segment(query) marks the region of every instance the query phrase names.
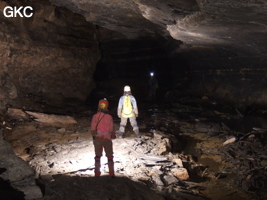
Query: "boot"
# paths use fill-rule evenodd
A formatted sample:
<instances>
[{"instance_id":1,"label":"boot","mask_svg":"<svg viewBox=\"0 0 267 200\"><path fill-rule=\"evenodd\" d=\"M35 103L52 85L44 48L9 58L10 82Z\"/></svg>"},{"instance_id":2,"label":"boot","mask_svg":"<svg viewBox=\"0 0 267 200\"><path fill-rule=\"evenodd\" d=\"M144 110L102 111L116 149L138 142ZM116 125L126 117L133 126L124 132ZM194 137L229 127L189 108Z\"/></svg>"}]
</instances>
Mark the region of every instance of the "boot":
<instances>
[{"instance_id":1,"label":"boot","mask_svg":"<svg viewBox=\"0 0 267 200\"><path fill-rule=\"evenodd\" d=\"M136 123L133 127L133 131L135 132L137 138L140 138L139 129L139 128Z\"/></svg>"},{"instance_id":2,"label":"boot","mask_svg":"<svg viewBox=\"0 0 267 200\"><path fill-rule=\"evenodd\" d=\"M124 133L123 132L119 132L119 138L121 139L122 138Z\"/></svg>"},{"instance_id":3,"label":"boot","mask_svg":"<svg viewBox=\"0 0 267 200\"><path fill-rule=\"evenodd\" d=\"M100 177L101 173L100 171L95 171L95 177Z\"/></svg>"},{"instance_id":4,"label":"boot","mask_svg":"<svg viewBox=\"0 0 267 200\"><path fill-rule=\"evenodd\" d=\"M139 138L141 137L138 129L136 130L135 131L136 137Z\"/></svg>"},{"instance_id":5,"label":"boot","mask_svg":"<svg viewBox=\"0 0 267 200\"><path fill-rule=\"evenodd\" d=\"M114 168L113 155L112 157L108 157L108 164L109 172L109 176L113 178L114 176L115 178Z\"/></svg>"},{"instance_id":6,"label":"boot","mask_svg":"<svg viewBox=\"0 0 267 200\"><path fill-rule=\"evenodd\" d=\"M100 169L101 165L100 161L101 157L99 156L95 156L95 169L94 174L95 172L95 177L99 177L101 174Z\"/></svg>"}]
</instances>

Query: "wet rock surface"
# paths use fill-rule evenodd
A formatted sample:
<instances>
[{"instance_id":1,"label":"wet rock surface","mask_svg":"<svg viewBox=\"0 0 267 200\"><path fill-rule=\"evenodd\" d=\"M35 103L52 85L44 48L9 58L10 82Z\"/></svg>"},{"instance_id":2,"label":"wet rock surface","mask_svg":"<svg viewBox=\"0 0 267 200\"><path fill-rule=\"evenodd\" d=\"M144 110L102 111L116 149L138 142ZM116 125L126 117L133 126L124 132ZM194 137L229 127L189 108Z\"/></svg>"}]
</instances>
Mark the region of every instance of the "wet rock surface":
<instances>
[{"instance_id":1,"label":"wet rock surface","mask_svg":"<svg viewBox=\"0 0 267 200\"><path fill-rule=\"evenodd\" d=\"M90 120L94 112L88 111L73 116L77 121L77 125L70 127L56 127L33 121L6 120L3 126L5 139L12 145L17 156L21 157L35 172L35 177L43 193L43 199L71 199L75 198L88 199L106 198L115 199L170 199L251 199L255 198L262 199L266 197L266 142L266 126L263 121L261 127L254 127L248 132L238 130L230 126L229 120L242 120L239 112L227 112L226 108L221 111L219 107L214 107L204 110L203 104L209 103L200 99L195 105L176 103L170 107L165 105L149 107L144 104L139 106L142 113L138 119L142 138L134 138L131 127L126 128L125 138L113 140L115 168L117 177L111 180L108 176L107 160L104 155L101 160L102 166L102 175L99 179L94 177L94 151L91 137L89 131ZM115 117L116 131L118 128L118 121Z\"/></svg>"}]
</instances>

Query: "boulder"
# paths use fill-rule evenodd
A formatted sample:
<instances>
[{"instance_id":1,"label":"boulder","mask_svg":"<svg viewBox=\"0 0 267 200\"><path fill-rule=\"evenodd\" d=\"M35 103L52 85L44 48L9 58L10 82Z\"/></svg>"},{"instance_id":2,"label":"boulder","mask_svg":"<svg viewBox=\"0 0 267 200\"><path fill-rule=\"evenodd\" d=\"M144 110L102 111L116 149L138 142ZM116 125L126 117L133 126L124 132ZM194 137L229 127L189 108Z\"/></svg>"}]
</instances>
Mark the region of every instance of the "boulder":
<instances>
[{"instance_id":1,"label":"boulder","mask_svg":"<svg viewBox=\"0 0 267 200\"><path fill-rule=\"evenodd\" d=\"M42 193L40 188L36 185L35 180L35 173L33 169L23 160L15 155L15 154L11 146L4 140L3 139L1 130L0 129L0 134L2 139L0 141L0 167L1 169L5 169L5 171L0 174L0 178L6 181L10 182L11 187L12 187L17 190L23 192L25 196L24 198L27 199L35 199L42 198Z\"/></svg>"},{"instance_id":2,"label":"boulder","mask_svg":"<svg viewBox=\"0 0 267 200\"><path fill-rule=\"evenodd\" d=\"M181 180L187 180L189 179L189 175L187 169L185 168L175 168L171 169L171 171L175 177Z\"/></svg>"}]
</instances>

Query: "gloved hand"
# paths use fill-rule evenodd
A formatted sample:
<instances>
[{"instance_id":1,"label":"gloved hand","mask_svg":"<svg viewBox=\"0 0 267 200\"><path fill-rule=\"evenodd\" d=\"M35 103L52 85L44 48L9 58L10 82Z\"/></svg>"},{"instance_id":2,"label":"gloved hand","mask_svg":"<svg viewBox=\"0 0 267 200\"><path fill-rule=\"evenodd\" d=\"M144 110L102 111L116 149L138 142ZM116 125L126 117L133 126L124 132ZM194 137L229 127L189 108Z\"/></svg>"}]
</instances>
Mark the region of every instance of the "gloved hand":
<instances>
[{"instance_id":1,"label":"gloved hand","mask_svg":"<svg viewBox=\"0 0 267 200\"><path fill-rule=\"evenodd\" d=\"M136 107L134 110L135 117L138 117L138 109Z\"/></svg>"},{"instance_id":2,"label":"gloved hand","mask_svg":"<svg viewBox=\"0 0 267 200\"><path fill-rule=\"evenodd\" d=\"M119 109L117 109L117 114L120 119L121 117L121 115L122 109L117 108Z\"/></svg>"},{"instance_id":3,"label":"gloved hand","mask_svg":"<svg viewBox=\"0 0 267 200\"><path fill-rule=\"evenodd\" d=\"M113 132L111 134L111 139L116 139L116 134L117 133Z\"/></svg>"},{"instance_id":4,"label":"gloved hand","mask_svg":"<svg viewBox=\"0 0 267 200\"><path fill-rule=\"evenodd\" d=\"M96 136L97 133L96 130L91 130L91 134L93 137Z\"/></svg>"}]
</instances>

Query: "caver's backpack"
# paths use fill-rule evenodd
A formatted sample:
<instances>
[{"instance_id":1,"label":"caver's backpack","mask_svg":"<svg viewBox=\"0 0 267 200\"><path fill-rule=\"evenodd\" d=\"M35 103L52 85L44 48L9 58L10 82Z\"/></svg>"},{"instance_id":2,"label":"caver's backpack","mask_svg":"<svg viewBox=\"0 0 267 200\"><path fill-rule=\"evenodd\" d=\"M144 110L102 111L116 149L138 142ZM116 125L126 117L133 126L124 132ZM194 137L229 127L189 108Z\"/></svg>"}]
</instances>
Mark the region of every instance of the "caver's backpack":
<instances>
[{"instance_id":1,"label":"caver's backpack","mask_svg":"<svg viewBox=\"0 0 267 200\"><path fill-rule=\"evenodd\" d=\"M123 108L123 113L126 115L130 115L132 112L132 106L130 96L126 95L124 99Z\"/></svg>"}]
</instances>

